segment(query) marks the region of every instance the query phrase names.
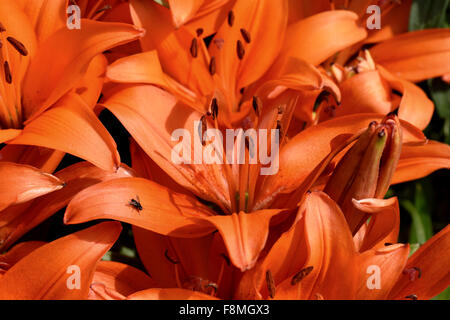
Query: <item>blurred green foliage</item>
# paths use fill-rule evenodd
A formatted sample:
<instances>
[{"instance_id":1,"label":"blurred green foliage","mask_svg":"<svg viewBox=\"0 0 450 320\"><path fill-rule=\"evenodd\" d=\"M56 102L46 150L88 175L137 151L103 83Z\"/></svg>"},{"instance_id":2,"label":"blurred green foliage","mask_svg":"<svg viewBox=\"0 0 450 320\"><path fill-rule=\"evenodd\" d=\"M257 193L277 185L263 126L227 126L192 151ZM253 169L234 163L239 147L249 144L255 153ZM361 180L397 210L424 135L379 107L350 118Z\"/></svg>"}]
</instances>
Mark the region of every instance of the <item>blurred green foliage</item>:
<instances>
[{"instance_id":1,"label":"blurred green foliage","mask_svg":"<svg viewBox=\"0 0 450 320\"><path fill-rule=\"evenodd\" d=\"M408 240L411 245L412 252L416 250L434 234L448 224L449 203L448 198L450 190L448 184L448 172L440 172L429 177L394 188L396 194L400 196L400 204L402 209L410 215L410 223ZM436 110L430 125L426 128L425 133L428 138L450 144L450 85L438 78L434 78L419 84L428 94L435 104ZM409 26L410 31L432 28L450 28L450 0L414 0L411 8ZM450 287L435 298L441 300L450 300ZM406 225L402 221L402 227Z\"/></svg>"}]
</instances>

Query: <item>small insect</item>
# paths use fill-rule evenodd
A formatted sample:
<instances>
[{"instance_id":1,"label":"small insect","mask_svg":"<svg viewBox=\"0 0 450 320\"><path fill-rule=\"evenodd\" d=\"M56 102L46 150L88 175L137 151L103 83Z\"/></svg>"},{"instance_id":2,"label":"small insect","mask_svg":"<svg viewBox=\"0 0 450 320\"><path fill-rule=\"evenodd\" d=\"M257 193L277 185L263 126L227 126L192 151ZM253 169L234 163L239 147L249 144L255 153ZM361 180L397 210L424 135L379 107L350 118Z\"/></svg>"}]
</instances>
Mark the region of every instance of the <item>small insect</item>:
<instances>
[{"instance_id":1,"label":"small insect","mask_svg":"<svg viewBox=\"0 0 450 320\"><path fill-rule=\"evenodd\" d=\"M137 210L138 212L143 210L143 208L140 202L139 196L136 195L136 199L134 199L134 198L130 200L128 204Z\"/></svg>"}]
</instances>

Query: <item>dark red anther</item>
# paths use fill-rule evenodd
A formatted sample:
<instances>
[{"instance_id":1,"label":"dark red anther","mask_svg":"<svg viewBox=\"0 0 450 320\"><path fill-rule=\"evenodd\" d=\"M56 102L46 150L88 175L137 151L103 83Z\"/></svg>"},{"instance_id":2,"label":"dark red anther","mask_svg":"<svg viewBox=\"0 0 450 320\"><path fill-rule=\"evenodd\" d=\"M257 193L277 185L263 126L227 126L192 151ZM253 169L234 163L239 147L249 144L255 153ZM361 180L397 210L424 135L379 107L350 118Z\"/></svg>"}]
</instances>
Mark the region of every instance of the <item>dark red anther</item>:
<instances>
[{"instance_id":1,"label":"dark red anther","mask_svg":"<svg viewBox=\"0 0 450 320\"><path fill-rule=\"evenodd\" d=\"M250 43L251 41L251 36L250 34L246 29L242 28L240 30L242 36L245 41L245 42Z\"/></svg>"},{"instance_id":2,"label":"dark red anther","mask_svg":"<svg viewBox=\"0 0 450 320\"><path fill-rule=\"evenodd\" d=\"M197 39L195 38L194 37L191 43L190 50L190 52L192 57L196 58L198 54L198 48Z\"/></svg>"},{"instance_id":3,"label":"dark red anther","mask_svg":"<svg viewBox=\"0 0 450 320\"><path fill-rule=\"evenodd\" d=\"M293 277L291 281L291 285L295 285L298 283L308 275L310 274L313 269L313 266L309 266L301 270L295 275Z\"/></svg>"},{"instance_id":4,"label":"dark red anther","mask_svg":"<svg viewBox=\"0 0 450 320\"><path fill-rule=\"evenodd\" d=\"M236 48L237 50L237 54L239 59L242 60L245 54L245 50L241 40L239 40L238 39Z\"/></svg>"},{"instance_id":5,"label":"dark red anther","mask_svg":"<svg viewBox=\"0 0 450 320\"><path fill-rule=\"evenodd\" d=\"M234 13L233 11L229 11L228 14L228 24L231 28L233 26L235 18Z\"/></svg>"},{"instance_id":6,"label":"dark red anther","mask_svg":"<svg viewBox=\"0 0 450 320\"><path fill-rule=\"evenodd\" d=\"M274 280L272 274L270 270L267 270L266 273L266 282L269 294L269 296L273 299L275 296L276 290Z\"/></svg>"},{"instance_id":7,"label":"dark red anther","mask_svg":"<svg viewBox=\"0 0 450 320\"><path fill-rule=\"evenodd\" d=\"M213 75L216 73L216 61L215 57L211 57L211 59L209 65L209 72L212 76Z\"/></svg>"}]
</instances>

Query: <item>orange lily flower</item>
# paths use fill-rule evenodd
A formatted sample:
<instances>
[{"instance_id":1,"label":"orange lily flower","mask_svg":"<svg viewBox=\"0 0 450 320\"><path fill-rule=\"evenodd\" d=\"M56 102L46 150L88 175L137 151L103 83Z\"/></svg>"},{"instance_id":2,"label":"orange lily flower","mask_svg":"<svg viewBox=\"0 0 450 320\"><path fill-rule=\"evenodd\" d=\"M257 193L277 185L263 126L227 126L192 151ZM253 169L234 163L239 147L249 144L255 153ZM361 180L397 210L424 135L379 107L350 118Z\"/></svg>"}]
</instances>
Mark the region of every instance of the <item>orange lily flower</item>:
<instances>
[{"instance_id":1,"label":"orange lily flower","mask_svg":"<svg viewBox=\"0 0 450 320\"><path fill-rule=\"evenodd\" d=\"M47 244L39 242L27 242L19 244L4 255L0 256L0 299L30 300L41 299L63 299L72 300L87 299L96 266L101 258L111 247L117 239L121 230L120 222L105 222L56 240ZM73 284L70 278L72 274L79 279L73 279ZM69 283L77 286L72 288Z\"/></svg>"},{"instance_id":2,"label":"orange lily flower","mask_svg":"<svg viewBox=\"0 0 450 320\"><path fill-rule=\"evenodd\" d=\"M384 200L374 199L355 200L355 205L360 209L371 213L373 219L353 238L340 208L323 192L314 192L307 195L299 210L295 224L277 240L266 256L261 259L253 269L245 274L234 297L240 299L430 299L445 289L450 283L448 272L450 261L447 250L450 243L450 225L433 237L408 259L409 245L395 243L398 236L399 224L399 212L396 198ZM377 270L378 279L372 281L373 269ZM437 264L432 262L433 257L443 263Z\"/></svg>"},{"instance_id":3,"label":"orange lily flower","mask_svg":"<svg viewBox=\"0 0 450 320\"><path fill-rule=\"evenodd\" d=\"M66 11L67 1L57 0L48 5L47 1L0 1L0 39L1 43L0 56L1 69L0 86L0 142L9 144L1 152L2 160L25 163L53 172L65 152L81 157L106 170L115 170L120 163L115 143L92 110L96 103L103 84L103 74L106 67L106 61L100 54L107 49L139 38L143 32L131 25L115 23L103 23L82 19L80 30L69 30L66 25ZM43 152L42 158L37 154ZM24 147L18 145L35 146Z\"/></svg>"},{"instance_id":4,"label":"orange lily flower","mask_svg":"<svg viewBox=\"0 0 450 320\"><path fill-rule=\"evenodd\" d=\"M385 114L399 108L399 116L423 130L428 125L434 110L433 104L419 87L411 83L448 74L450 69L449 48L450 35L448 29L438 29L408 32L409 13L412 1L385 1L381 3L377 1L363 0L359 1L318 1L311 5L308 1L290 1L290 22L288 33L293 29L302 29L309 39L319 39L320 33L321 19L334 12L356 12L358 25L365 26L370 14L365 11L371 5L381 6L381 29L368 30L366 37L357 43L342 47L334 56L326 60L318 58L309 47L297 52L296 56L316 65L320 63L329 74L333 74L342 92L342 104L338 106L324 105L316 113L312 113L313 104L302 105L303 112L295 112L300 119L308 123L315 123L337 116L355 113L373 112ZM368 53L360 54L356 60L352 59L366 45L373 46ZM316 99L317 93L310 98Z\"/></svg>"},{"instance_id":5,"label":"orange lily flower","mask_svg":"<svg viewBox=\"0 0 450 320\"><path fill-rule=\"evenodd\" d=\"M308 43L294 41L297 35L305 34L304 24L295 24L288 27L289 37L283 38L287 23L285 19L287 6L265 1L237 1L208 47L203 43L201 32L194 34L184 27L174 29L170 11L154 2L131 0L132 18L138 26L161 32L148 32L140 41L145 52L118 60L108 69L108 79L129 84L113 86L104 92L106 97L102 105L111 111L124 125L145 153L164 171L157 183L149 180L147 176L106 181L83 190L69 204L65 216L65 223L79 223L96 219L116 219L164 236L188 238L204 237L218 230L225 244L231 261L241 272L253 267L269 236L269 228L273 228L287 218L308 189L317 181L326 180L327 163L352 141L354 134L364 130L371 121L381 121L383 116L376 114L353 115L320 123L301 132L289 141L287 133L298 95L309 90L318 92L329 89L339 101L339 92L330 78L312 66L326 60L336 52L366 38L366 31L357 25L358 15L346 11L328 12L304 21L308 27L319 25L317 21L331 21L322 32L320 38L327 46L316 46L318 51L312 54ZM172 151L177 144L171 136L175 129L184 129L197 139L195 122L200 120L202 127L220 129L232 128L281 129L280 146L280 171L273 175L259 176L260 165L177 164L171 161ZM436 154L437 147L426 145L426 139L418 129L404 121L400 121L404 134L402 144L426 146L426 155L443 161L421 161L421 170L405 166L400 155L399 166L406 179L419 176L442 167L450 167L448 146ZM264 22L269 12L275 27L264 29ZM201 153L212 146L201 138ZM309 55L314 61L305 63L299 54ZM146 248L143 240L137 242L138 247ZM332 30L339 41L326 33ZM165 91L149 84L161 86Z\"/></svg>"},{"instance_id":6,"label":"orange lily flower","mask_svg":"<svg viewBox=\"0 0 450 320\"><path fill-rule=\"evenodd\" d=\"M265 242L271 217L281 213L281 208L256 210L251 209L256 192L254 188L259 175L259 166L175 165L169 161L171 150L171 132L178 128L185 128L195 136L194 121L203 119L202 124L210 128L228 127L235 123L237 127L244 127L241 120L251 127L271 130L279 126L287 128L296 102L295 90L313 89L322 90L331 82L310 65L296 60L290 60L288 66L295 67L294 72L287 67L278 75L271 76L258 87L262 98L256 97L257 90L249 89L246 96L239 93L239 88L250 84L262 77L272 64L282 45L279 34L283 34L286 24L287 2L274 4L270 1L237 2L216 36L216 44L210 46L209 53L199 34L192 35L184 28L174 29L169 11L156 3L145 1L131 1L133 19L148 30L163 28L163 32L148 32L141 42L144 48L151 47L156 40L157 51L151 51L118 60L108 72L108 77L126 77L126 82L142 82L159 84L171 92L170 94L150 85L132 86L119 86L104 93L107 98L103 105L115 114L147 153L180 184L188 190L217 205L226 216L218 216L216 212L189 196L179 196L156 184L140 179L131 179L100 187L105 191L123 183L123 191L118 191L115 202L118 207L117 214L123 219L129 219L129 202L136 203L136 194L145 205L138 219L131 217L133 223L154 231L175 236L200 236L218 229L233 253L230 258L240 269L247 269L252 266ZM173 196L181 202L163 209L175 214L180 211L175 208L183 205L186 214L195 214L195 220L160 215L166 222L146 217L150 207L147 203L170 202ZM193 73L172 64L174 53L186 62L178 65L194 68L201 76L185 76ZM276 27L264 32L264 22L269 14L275 18ZM177 114L188 121L165 125L172 114ZM149 99L155 102L152 114L145 111L146 105L137 101ZM89 213L83 209L84 214L76 219L68 212L66 220L74 223L80 219L89 219ZM251 226L261 229L261 236L252 236ZM219 40L229 41L238 37L239 41L222 46ZM247 14L254 16L254 23L248 26ZM260 50L264 51L267 55L254 60ZM170 76L162 72L158 57L166 69ZM253 106L254 113L250 117L246 117ZM273 43L265 45L268 35ZM125 207L119 194L126 197ZM271 98L267 100L263 97L271 93ZM229 74L230 67L234 69L233 74ZM211 115L206 120L205 112ZM164 150L161 158L161 145ZM182 224L176 228L177 221ZM244 212L253 212L249 216ZM187 223L187 229L181 226ZM142 66L146 71L141 73ZM212 54L217 58L209 58Z\"/></svg>"},{"instance_id":7,"label":"orange lily flower","mask_svg":"<svg viewBox=\"0 0 450 320\"><path fill-rule=\"evenodd\" d=\"M163 185L141 178L116 179L100 183L83 190L71 201L66 211L65 223L79 223L96 219L113 219L125 222L156 233L173 237L194 238L205 236L218 230L223 239L232 263L243 271L252 268L265 244L269 234L269 225L273 227L288 217L289 212L283 213L286 208L295 208L298 202L315 181L327 179L326 168L337 153L355 139L351 133L363 130L369 120L383 120L379 116L349 116L346 122L331 120L305 130L284 146L281 152L281 159L287 158L276 175L265 177L254 196L253 202L247 201L247 211L233 212L229 202L215 202L218 208L206 205L193 196L195 194L208 200L216 195L217 189L211 189L202 176L195 180L181 180L180 177L189 177L185 170L185 166L174 167L184 175L175 175L170 161L162 162L165 166L160 169L139 150L133 153L134 157L133 166L139 169L140 176L149 178L147 171L158 181L163 181ZM444 149L442 162L433 161L434 154L430 155L431 161L424 161L419 158L414 158L421 166L414 166L414 171L400 159L398 173L393 173L396 161L388 162L386 171L382 171L384 190L388 184L392 174L402 174L404 179L427 173L443 166L449 167L448 146ZM424 136L420 131L403 121L403 144L410 142L413 145L423 144ZM150 242L145 234L141 237L137 235L137 248L144 256ZM155 123L150 126L145 121L141 128L148 132L148 128L154 125L168 123L157 118ZM311 149L313 145L317 150L309 155L299 154L298 150ZM172 113L167 103L161 103L161 113L165 112ZM421 149L436 151L439 147L434 144ZM398 128L398 121L388 121L389 125ZM242 204L238 199L233 199L237 208ZM195 165L192 169L205 168L209 166ZM396 158L401 151L397 149L394 153ZM158 154L164 157L163 150L159 149ZM155 87L154 92L164 93ZM209 190L210 194L197 191ZM328 142L334 139L334 147ZM389 139L392 151L394 143ZM317 180L324 171L324 177ZM151 95L155 103L155 95Z\"/></svg>"},{"instance_id":8,"label":"orange lily flower","mask_svg":"<svg viewBox=\"0 0 450 320\"><path fill-rule=\"evenodd\" d=\"M155 254L162 249L156 237L148 246L154 265L167 263L167 266L160 266L160 271L153 275L154 282L141 272L125 265L111 262L102 262L97 268L91 287L90 298L113 300L136 299L143 300L232 299L359 299L363 300L386 299L430 299L445 289L450 283L450 279L447 271L450 261L447 251L450 241L450 225L429 240L417 251L408 258L409 245L397 243L400 219L397 198L353 200L355 207L371 215L371 221L365 224L353 238L344 215L337 204L323 192L312 192L306 196L299 209L293 225L276 240L269 251L261 256L254 268L242 274L233 271L220 256L220 243L215 235L196 240L199 251L177 251L176 261L165 251L166 258L161 261L155 261ZM199 276L191 276L176 289L169 281L179 281L181 273L188 271L203 275L202 271L214 266L218 261L221 265L214 274L209 274L211 281ZM173 273L172 269L177 270L174 277L163 278ZM438 265L432 261L437 258L442 262ZM183 245L185 250L190 247L193 243ZM165 282L167 287L158 287Z\"/></svg>"}]
</instances>

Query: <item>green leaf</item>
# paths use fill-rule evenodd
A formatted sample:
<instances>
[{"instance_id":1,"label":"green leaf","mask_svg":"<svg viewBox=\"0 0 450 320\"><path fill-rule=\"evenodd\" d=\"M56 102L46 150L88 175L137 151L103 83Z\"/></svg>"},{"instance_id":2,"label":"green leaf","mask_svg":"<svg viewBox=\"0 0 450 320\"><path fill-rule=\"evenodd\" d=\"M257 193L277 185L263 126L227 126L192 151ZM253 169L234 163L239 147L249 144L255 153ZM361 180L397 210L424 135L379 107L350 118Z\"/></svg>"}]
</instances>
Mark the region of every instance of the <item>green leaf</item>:
<instances>
[{"instance_id":1,"label":"green leaf","mask_svg":"<svg viewBox=\"0 0 450 320\"><path fill-rule=\"evenodd\" d=\"M413 254L420 248L420 244L418 243L410 243L410 248L409 257Z\"/></svg>"},{"instance_id":2,"label":"green leaf","mask_svg":"<svg viewBox=\"0 0 450 320\"><path fill-rule=\"evenodd\" d=\"M410 14L409 29L410 31L431 28L444 27L448 24L446 12L450 2L450 0L414 0L412 4Z\"/></svg>"},{"instance_id":3,"label":"green leaf","mask_svg":"<svg viewBox=\"0 0 450 320\"><path fill-rule=\"evenodd\" d=\"M441 118L450 118L450 86L439 78L429 79L428 83L431 89L431 95L435 104L438 113Z\"/></svg>"},{"instance_id":4,"label":"green leaf","mask_svg":"<svg viewBox=\"0 0 450 320\"><path fill-rule=\"evenodd\" d=\"M161 5L165 6L165 7L169 8L169 5L167 0L153 0L156 2Z\"/></svg>"},{"instance_id":5,"label":"green leaf","mask_svg":"<svg viewBox=\"0 0 450 320\"><path fill-rule=\"evenodd\" d=\"M444 120L443 126L441 130L441 134L442 134L446 143L450 143L450 85L446 83L440 78L437 78L428 80L428 85L430 89L430 93L437 110L438 116Z\"/></svg>"},{"instance_id":6,"label":"green leaf","mask_svg":"<svg viewBox=\"0 0 450 320\"><path fill-rule=\"evenodd\" d=\"M431 299L433 300L450 300L450 286L442 292L435 297Z\"/></svg>"},{"instance_id":7,"label":"green leaf","mask_svg":"<svg viewBox=\"0 0 450 320\"><path fill-rule=\"evenodd\" d=\"M426 242L431 237L433 232L432 227L432 223L430 214L431 212L431 201L429 201L423 186L421 183L416 183L416 188L415 192L414 203L409 200L402 200L400 203L404 209L406 209L411 216L412 222L410 233L409 243L415 243L422 244ZM431 190L428 187L427 190Z\"/></svg>"}]
</instances>

